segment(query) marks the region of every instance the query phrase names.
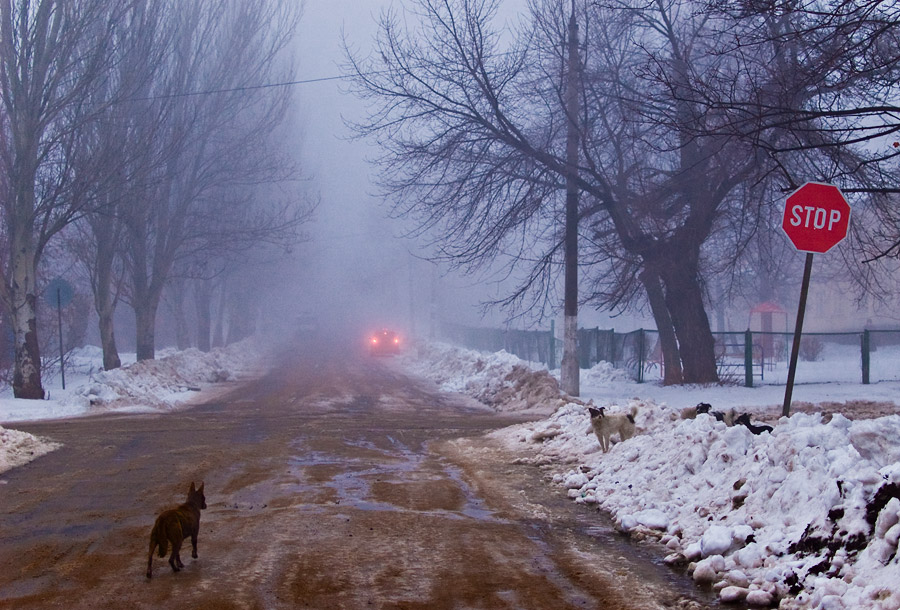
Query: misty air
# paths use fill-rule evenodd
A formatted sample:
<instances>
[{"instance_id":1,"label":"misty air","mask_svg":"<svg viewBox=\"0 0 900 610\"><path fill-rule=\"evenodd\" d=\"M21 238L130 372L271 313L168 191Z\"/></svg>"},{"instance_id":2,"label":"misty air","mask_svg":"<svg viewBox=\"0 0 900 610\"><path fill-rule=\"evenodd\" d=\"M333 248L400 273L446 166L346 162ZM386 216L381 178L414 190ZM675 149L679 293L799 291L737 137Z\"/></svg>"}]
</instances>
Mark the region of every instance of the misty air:
<instances>
[{"instance_id":1,"label":"misty air","mask_svg":"<svg viewBox=\"0 0 900 610\"><path fill-rule=\"evenodd\" d=\"M900 610L900 104L900 5L883 0L797 2L580 0L19 0L0 6L0 608L386 609Z\"/></svg>"}]
</instances>

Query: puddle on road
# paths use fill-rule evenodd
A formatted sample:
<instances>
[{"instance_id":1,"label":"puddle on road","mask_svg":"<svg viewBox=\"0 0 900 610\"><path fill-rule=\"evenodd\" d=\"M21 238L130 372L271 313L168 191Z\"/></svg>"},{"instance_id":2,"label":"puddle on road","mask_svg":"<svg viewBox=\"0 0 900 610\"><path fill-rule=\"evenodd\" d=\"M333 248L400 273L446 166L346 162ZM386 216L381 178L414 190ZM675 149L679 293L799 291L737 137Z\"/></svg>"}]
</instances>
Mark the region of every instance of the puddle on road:
<instances>
[{"instance_id":1,"label":"puddle on road","mask_svg":"<svg viewBox=\"0 0 900 610\"><path fill-rule=\"evenodd\" d=\"M454 520L473 519L484 523L510 524L510 518L487 505L486 500L469 483L464 469L445 456L432 453L417 453L394 437L388 443L365 441L345 440L335 453L320 451L304 451L305 443L298 443L296 456L292 460L292 471L298 480L298 489L307 497L328 497L327 504L363 511L424 512ZM622 574L651 588L656 588L667 598L674 596L697 608L721 608L714 593L701 590L686 576L664 564L658 550L633 542L615 530L611 521L593 508L573 503L553 486L532 480L521 492L535 509L533 516L516 520L531 530L528 536L541 552L534 560L548 564L540 572L549 575L555 574L554 559L565 555L574 561L586 561L613 574ZM533 472L519 472L522 477L542 477L536 467L515 466L520 469L532 468ZM350 454L363 449L366 457L340 457L351 446ZM557 574L560 590L566 590L563 575ZM745 606L729 605L736 610L745 610ZM322 494L322 487L331 490L331 494ZM305 506L309 509L321 509L320 505Z\"/></svg>"},{"instance_id":2,"label":"puddle on road","mask_svg":"<svg viewBox=\"0 0 900 610\"><path fill-rule=\"evenodd\" d=\"M291 460L292 472L299 481L297 490L307 496L323 497L322 488L331 489L327 502L366 511L404 511L438 513L449 518L468 518L482 520L497 520L494 512L484 506L483 500L475 495L463 479L461 470L443 460L414 451L396 438L387 435L385 443L376 443L369 440L344 440L337 454L321 451L304 451L304 443L298 444L297 456ZM362 450L366 457L353 457L357 450Z\"/></svg>"},{"instance_id":3,"label":"puddle on road","mask_svg":"<svg viewBox=\"0 0 900 610\"><path fill-rule=\"evenodd\" d=\"M321 430L309 430L307 436L293 440L289 467L278 479L247 486L231 497L238 501L232 508L266 507L312 513L346 509L372 513L419 513L456 521L475 520L481 523L522 526L537 550L541 573L557 582L559 589L577 597L581 590L567 585L566 574L586 566L608 575L614 581L638 583L646 590L659 591L660 599L686 601L684 608L722 608L714 594L700 590L689 578L663 564L658 549L632 542L613 528L613 524L594 508L573 503L558 489L545 481L539 468L500 461L479 463L476 469L494 472L487 482L469 472L480 457L431 452L428 443L434 439L434 430L405 428L390 430L386 422L379 422L379 428L342 429L329 436ZM524 496L528 509L511 511L494 502L499 485ZM351 403L362 410L372 407L368 400L356 400ZM742 605L727 607L744 610ZM575 605L584 600L572 598Z\"/></svg>"}]
</instances>

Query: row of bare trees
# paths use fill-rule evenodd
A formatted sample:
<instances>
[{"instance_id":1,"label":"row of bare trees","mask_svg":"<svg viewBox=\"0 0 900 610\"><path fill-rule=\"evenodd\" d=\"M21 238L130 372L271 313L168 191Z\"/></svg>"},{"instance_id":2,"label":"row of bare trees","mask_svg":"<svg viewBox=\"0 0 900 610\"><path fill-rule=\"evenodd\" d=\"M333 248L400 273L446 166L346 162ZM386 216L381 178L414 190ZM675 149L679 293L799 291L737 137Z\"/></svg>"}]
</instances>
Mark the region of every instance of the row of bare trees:
<instances>
[{"instance_id":1,"label":"row of bare trees","mask_svg":"<svg viewBox=\"0 0 900 610\"><path fill-rule=\"evenodd\" d=\"M254 259L248 252L290 246L313 210L298 197L293 163L282 147L289 90L258 85L289 80L291 65L286 52L299 14L296 3L278 0L248 3L237 0L1 0L0 5L0 156L0 204L3 216L0 294L11 321L15 339L14 393L19 398L42 398L37 309L48 244L59 243L54 258L76 258L90 281L106 368L120 366L114 323L117 304L125 301L135 311L137 359L154 358L156 314L167 288L192 278L202 283L234 271L239 262Z\"/></svg>"},{"instance_id":2,"label":"row of bare trees","mask_svg":"<svg viewBox=\"0 0 900 610\"><path fill-rule=\"evenodd\" d=\"M506 260L525 281L503 304L528 310L552 305L563 251L566 180L577 174L582 302L614 310L648 306L660 331L667 383L717 381L715 347L707 312L711 280L726 294L732 278L762 264L761 277L776 274L781 241L772 240L774 213L786 193L808 180L834 182L854 196L854 236L842 252L857 281L870 291L882 270L858 261L897 257L900 228L892 194L897 191L897 150L889 139L900 127L895 102L900 91L900 7L880 0L695 1L691 0L528 0L526 14L515 24L499 19L500 0L412 0L405 11L393 10L382 15L376 51L366 58L348 51L348 66L357 94L371 101L373 113L357 126L358 133L381 144L381 182L399 214L416 216L424 234L434 230L440 256L465 269ZM570 19L578 23L580 60L578 117L567 114L567 30ZM579 124L577 172L570 172L566 149L567 125Z\"/></svg>"}]
</instances>

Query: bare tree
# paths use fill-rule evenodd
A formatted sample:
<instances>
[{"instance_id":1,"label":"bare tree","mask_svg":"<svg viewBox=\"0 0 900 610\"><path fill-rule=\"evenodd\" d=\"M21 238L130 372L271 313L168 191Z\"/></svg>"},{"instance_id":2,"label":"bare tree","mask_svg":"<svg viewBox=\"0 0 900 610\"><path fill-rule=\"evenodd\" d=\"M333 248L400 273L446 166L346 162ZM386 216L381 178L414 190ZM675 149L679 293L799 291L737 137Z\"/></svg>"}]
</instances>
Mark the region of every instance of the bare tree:
<instances>
[{"instance_id":1,"label":"bare tree","mask_svg":"<svg viewBox=\"0 0 900 610\"><path fill-rule=\"evenodd\" d=\"M512 34L512 41L501 47L501 32L490 28L497 3L423 0L415 3L421 19L418 31L405 31L396 12L383 16L377 53L367 61L349 58L359 94L375 102L375 112L358 130L383 145L383 183L403 211L418 214L423 227L443 226L447 253L467 265L488 261L518 239L528 244L519 254L519 261L538 260L545 269L547 259L532 236L546 234L538 225L559 216L547 207L568 177L565 150L566 113L560 72L565 61L566 11L558 2L531 2L531 23ZM580 259L598 262L611 290L595 289L591 294L607 303L623 303L645 289L665 343L669 381L706 382L717 381L714 343L705 309L702 270L702 249L727 207L737 205L733 193L755 170L753 150L713 133L705 125L719 120L684 95L699 69L716 70L707 50L714 28L696 7L672 2L635 5L618 3L581 5L585 49L578 186L585 199L580 212L594 228L586 237L602 248ZM558 241L550 239L543 252L558 251ZM602 261L599 252L619 253Z\"/></svg>"},{"instance_id":2,"label":"bare tree","mask_svg":"<svg viewBox=\"0 0 900 610\"><path fill-rule=\"evenodd\" d=\"M148 96L170 40L165 30L160 5L143 0L132 5L125 13L111 52L115 57L115 64L105 77L105 86L95 92L106 104L102 113L85 128L81 139L83 151L75 168L76 174L87 184L93 203L76 225L79 230L67 246L79 261L89 281L96 310L105 371L121 366L113 321L124 283L124 270L122 257L124 225L121 213L128 201L140 196L154 170L166 159L148 145L164 121L164 116L154 115L160 109L151 104Z\"/></svg>"},{"instance_id":3,"label":"bare tree","mask_svg":"<svg viewBox=\"0 0 900 610\"><path fill-rule=\"evenodd\" d=\"M729 58L724 70L695 79L681 94L691 102L721 117L714 130L751 145L768 171L769 199L783 201L784 195L808 180L836 183L850 198L855 211L850 239L839 247L840 263L861 289L858 294L879 298L892 288L896 266L900 237L896 201L900 188L896 171L900 150L897 134L900 129L900 108L896 104L900 71L900 9L895 2L826 0L812 3L712 3L723 24L715 56Z\"/></svg>"},{"instance_id":4,"label":"bare tree","mask_svg":"<svg viewBox=\"0 0 900 610\"><path fill-rule=\"evenodd\" d=\"M127 3L103 0L3 0L0 4L0 93L2 97L2 170L6 178L0 200L3 217L3 236L7 254L2 259L2 299L9 311L14 326L16 361L13 383L15 397L43 399L37 321L37 268L48 242L83 211L90 201L83 182L74 180L72 169L82 127L94 118L97 108L91 104L93 90L103 81L112 60L110 53L114 32Z\"/></svg>"},{"instance_id":5,"label":"bare tree","mask_svg":"<svg viewBox=\"0 0 900 610\"><path fill-rule=\"evenodd\" d=\"M159 3L173 41L161 73L151 89L154 113L160 120L151 140L133 143L153 150L158 163L154 163L142 192L120 210L128 244L123 256L128 277L127 298L136 315L138 360L154 358L156 312L166 285L179 261L203 256L202 252L226 248L239 249L243 244L288 238L308 216L308 206L296 206L296 196L283 203L259 205L259 185L291 179L295 173L285 156L279 156L275 134L287 106L288 91L255 88L259 83L277 79L281 54L289 40L298 15L294 5L278 1L250 4L227 0L216 0L197 4Z\"/></svg>"}]
</instances>

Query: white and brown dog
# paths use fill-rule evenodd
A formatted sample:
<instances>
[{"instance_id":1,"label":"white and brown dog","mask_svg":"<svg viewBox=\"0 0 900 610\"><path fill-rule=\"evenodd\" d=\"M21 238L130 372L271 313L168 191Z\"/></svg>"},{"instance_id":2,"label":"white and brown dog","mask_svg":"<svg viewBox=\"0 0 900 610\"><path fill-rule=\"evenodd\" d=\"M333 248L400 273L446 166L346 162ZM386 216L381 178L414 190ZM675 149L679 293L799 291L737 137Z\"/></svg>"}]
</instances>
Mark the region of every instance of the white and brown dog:
<instances>
[{"instance_id":1,"label":"white and brown dog","mask_svg":"<svg viewBox=\"0 0 900 610\"><path fill-rule=\"evenodd\" d=\"M593 430L597 437L604 452L608 452L610 445L610 438L612 434L618 433L621 441L625 441L633 436L635 432L635 419L637 412L637 406L632 406L630 413L613 413L609 414L605 413L605 408L601 407L600 408L588 407Z\"/></svg>"}]
</instances>

